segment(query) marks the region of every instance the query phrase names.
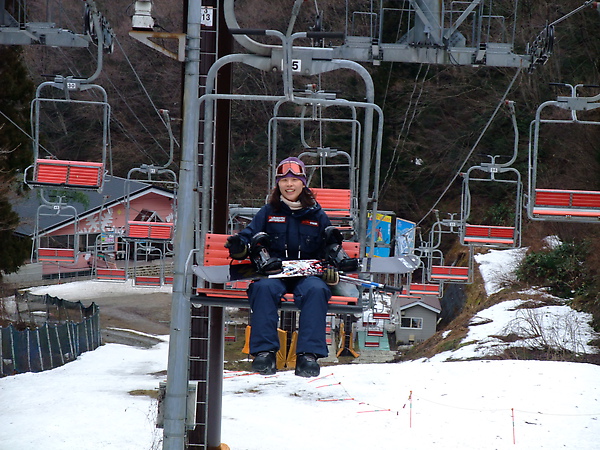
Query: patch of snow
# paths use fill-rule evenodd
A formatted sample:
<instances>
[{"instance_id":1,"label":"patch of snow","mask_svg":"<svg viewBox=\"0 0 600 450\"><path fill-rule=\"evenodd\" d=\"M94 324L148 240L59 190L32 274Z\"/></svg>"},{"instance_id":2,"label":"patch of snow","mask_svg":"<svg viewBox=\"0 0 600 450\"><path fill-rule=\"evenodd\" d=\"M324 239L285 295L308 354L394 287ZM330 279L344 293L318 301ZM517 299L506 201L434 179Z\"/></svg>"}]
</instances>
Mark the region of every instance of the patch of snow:
<instances>
[{"instance_id":1,"label":"patch of snow","mask_svg":"<svg viewBox=\"0 0 600 450\"><path fill-rule=\"evenodd\" d=\"M475 260L479 265L479 269L485 283L485 289L488 296L498 292L504 288L506 284L516 281L515 272L518 265L524 257L526 252L526 248L517 248L519 249L501 250L491 250L487 253L483 254L477 254L474 256Z\"/></svg>"}]
</instances>

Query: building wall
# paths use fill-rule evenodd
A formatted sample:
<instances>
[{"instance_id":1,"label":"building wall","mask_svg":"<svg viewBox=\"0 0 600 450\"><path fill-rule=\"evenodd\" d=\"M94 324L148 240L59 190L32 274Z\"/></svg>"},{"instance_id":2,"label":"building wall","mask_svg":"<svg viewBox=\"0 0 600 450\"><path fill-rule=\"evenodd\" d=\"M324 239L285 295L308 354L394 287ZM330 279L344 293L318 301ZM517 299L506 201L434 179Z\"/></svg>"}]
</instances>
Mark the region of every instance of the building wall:
<instances>
[{"instance_id":1,"label":"building wall","mask_svg":"<svg viewBox=\"0 0 600 450\"><path fill-rule=\"evenodd\" d=\"M139 213L143 210L155 211L164 222L174 222L174 205L173 199L156 193L149 193L130 202L129 214L125 204L121 203L114 205L110 208L102 210L95 214L85 219L81 220L78 226L78 234L88 234L99 233L107 227L120 228L125 228L128 215L130 220L134 220ZM75 232L75 227L72 223L50 233L51 236L73 235Z\"/></svg>"},{"instance_id":2,"label":"building wall","mask_svg":"<svg viewBox=\"0 0 600 450\"><path fill-rule=\"evenodd\" d=\"M113 245L110 249L105 246L97 250L110 253L107 259L100 259L94 256L97 241L96 237L110 227L117 231L126 229L127 220L134 220L142 210L154 211L163 222L174 222L174 200L170 197L153 192L149 192L141 197L135 199L130 202L129 211L125 202L119 203L80 220L77 228L78 240L75 235L75 224L69 224L46 235L40 237L40 247L53 247L72 248L76 247L79 252L75 262L56 261L43 263L43 274L48 275L58 273L75 272L83 270L88 270L94 265L98 267L113 267L120 251L126 249L119 239L116 249Z\"/></svg>"},{"instance_id":3,"label":"building wall","mask_svg":"<svg viewBox=\"0 0 600 450\"><path fill-rule=\"evenodd\" d=\"M423 341L435 334L436 330L437 314L434 312L420 305L416 305L403 310L402 319L413 318L422 319L422 328L405 328L398 324L396 326L396 341L400 344L408 344L413 335L415 343Z\"/></svg>"}]
</instances>

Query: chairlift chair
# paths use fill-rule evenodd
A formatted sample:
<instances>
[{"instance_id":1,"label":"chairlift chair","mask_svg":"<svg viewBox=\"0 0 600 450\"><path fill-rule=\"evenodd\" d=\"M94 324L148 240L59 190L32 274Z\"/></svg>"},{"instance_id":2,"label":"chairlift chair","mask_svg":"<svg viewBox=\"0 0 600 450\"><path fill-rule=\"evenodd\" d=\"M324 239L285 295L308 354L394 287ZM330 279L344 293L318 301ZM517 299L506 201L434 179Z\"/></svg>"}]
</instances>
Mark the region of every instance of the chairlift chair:
<instances>
[{"instance_id":1,"label":"chairlift chair","mask_svg":"<svg viewBox=\"0 0 600 450\"><path fill-rule=\"evenodd\" d=\"M34 235L34 241L35 259L39 262L55 263L60 265L65 263L72 264L76 262L79 254L78 214L76 208L63 202L59 198L59 201L53 203L49 201L42 196L43 203L37 207ZM40 222L40 218L45 216L59 217L66 221L72 219L74 230L72 246L62 247L41 247Z\"/></svg>"},{"instance_id":2,"label":"chairlift chair","mask_svg":"<svg viewBox=\"0 0 600 450\"><path fill-rule=\"evenodd\" d=\"M165 270L165 263L164 252L159 248L153 246L149 243L145 241L134 241L134 254L133 281L135 286L158 287L164 284ZM146 259L153 254L157 254L160 262L159 269L159 275L139 273L139 268L138 262L143 260L137 258L141 257Z\"/></svg>"},{"instance_id":3,"label":"chairlift chair","mask_svg":"<svg viewBox=\"0 0 600 450\"><path fill-rule=\"evenodd\" d=\"M57 77L54 81L41 83L36 90L36 95L31 105L31 115L33 142L33 155L34 163L25 170L25 183L32 187L58 187L71 189L92 190L102 191L105 176L107 172L107 160L109 156L109 131L110 107L107 101L106 91L99 85L87 83L80 79ZM102 135L100 159L96 161L62 160L44 157L40 155L41 142L40 117L40 108L46 104L92 105L101 108ZM46 87L58 89L64 93L64 98L43 97L42 92ZM88 92L102 99L97 101L76 99L71 96L77 92Z\"/></svg>"},{"instance_id":4,"label":"chairlift chair","mask_svg":"<svg viewBox=\"0 0 600 450\"><path fill-rule=\"evenodd\" d=\"M125 187L126 227L125 236L130 239L171 240L174 234L175 218L170 222L162 222L152 218L148 218L143 221L131 219L131 185L132 181L139 181L155 185L160 185L173 189L174 198L173 213L175 216L177 210L176 205L178 183L176 173L168 167L173 163L175 141L171 126L169 112L166 110L159 110L169 135L170 145L169 160L162 166L151 164L144 164L139 167L133 168L128 172ZM141 174L146 178L140 179L135 177Z\"/></svg>"},{"instance_id":5,"label":"chairlift chair","mask_svg":"<svg viewBox=\"0 0 600 450\"><path fill-rule=\"evenodd\" d=\"M106 281L114 281L125 282L128 278L128 257L124 258L125 264L124 268L114 267L109 267L108 264L104 267L99 267L97 263L100 253L111 249L107 249L106 246L113 246L112 252L117 260L118 251L118 245L120 244L124 246L125 255L129 255L129 242L125 241L119 242L123 233L116 230L103 230L103 232L98 235L95 240L93 266L92 269L97 280ZM111 242L107 244L101 241L106 238L108 237Z\"/></svg>"},{"instance_id":6,"label":"chairlift chair","mask_svg":"<svg viewBox=\"0 0 600 450\"><path fill-rule=\"evenodd\" d=\"M578 90L590 86L564 84L570 91L570 96L558 96L556 100L543 102L537 109L535 118L530 125L529 156L529 178L527 212L530 219L540 221L600 223L600 191L575 189L553 188L539 187L540 137L542 125L551 124L565 125L565 130L576 125L600 125L600 121L588 118L585 113L600 108L600 94L588 97L578 95ZM546 117L542 115L547 109L551 109L554 115ZM569 112L559 119L561 109ZM583 178L579 179L592 179L592 177Z\"/></svg>"},{"instance_id":7,"label":"chairlift chair","mask_svg":"<svg viewBox=\"0 0 600 450\"><path fill-rule=\"evenodd\" d=\"M514 133L514 142L512 155L508 161L504 163L497 162L501 155L488 155L492 161L470 167L463 175L461 206L461 222L465 225L460 228L460 239L462 245L498 248L515 248L520 247L521 239L522 209L522 194L523 190L520 171L510 166L516 161L518 152L519 134L516 117L514 102L508 100L506 104L510 110ZM511 226L473 224L469 222L472 210L472 188L475 183L481 184L486 183L495 183L507 186L512 189L514 218ZM482 172L486 175L475 175L474 172Z\"/></svg>"},{"instance_id":8,"label":"chairlift chair","mask_svg":"<svg viewBox=\"0 0 600 450\"><path fill-rule=\"evenodd\" d=\"M469 168L463 177L461 208L462 221L464 225L460 232L461 245L478 246L496 248L520 248L521 240L522 208L522 200L523 190L520 172L513 167L504 167L494 162L497 157L493 156L491 163L485 163ZM472 188L475 183L487 183L502 183L509 186L513 184L513 209L514 217L511 226L474 224L469 221L472 209ZM475 171L484 172L488 176L476 176Z\"/></svg>"},{"instance_id":9,"label":"chairlift chair","mask_svg":"<svg viewBox=\"0 0 600 450\"><path fill-rule=\"evenodd\" d=\"M440 248L444 236L449 235L457 236L465 225L462 221L453 219L455 214L452 214L450 219L444 219L436 221L431 228L429 244L425 251L426 260L425 269L427 282L434 283L450 283L467 284L472 282L473 254L473 247L469 246L469 252L468 265L464 266L446 265L443 253Z\"/></svg>"}]
</instances>

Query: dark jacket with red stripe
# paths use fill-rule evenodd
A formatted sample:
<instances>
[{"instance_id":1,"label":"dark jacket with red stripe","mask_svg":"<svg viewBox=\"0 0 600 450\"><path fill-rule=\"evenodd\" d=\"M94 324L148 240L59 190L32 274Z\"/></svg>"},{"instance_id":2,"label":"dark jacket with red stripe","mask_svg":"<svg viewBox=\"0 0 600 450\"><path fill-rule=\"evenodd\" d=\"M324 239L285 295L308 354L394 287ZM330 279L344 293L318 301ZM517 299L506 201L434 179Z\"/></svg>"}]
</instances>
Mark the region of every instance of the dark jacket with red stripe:
<instances>
[{"instance_id":1,"label":"dark jacket with red stripe","mask_svg":"<svg viewBox=\"0 0 600 450\"><path fill-rule=\"evenodd\" d=\"M270 253L271 257L278 257L284 260L309 259L319 259L323 257L324 247L324 229L332 224L328 217L318 204L309 208L293 211L285 204L281 203L280 209L276 211L271 204L263 206L247 227L238 234L248 243L256 233L265 232L269 235L271 242Z\"/></svg>"}]
</instances>

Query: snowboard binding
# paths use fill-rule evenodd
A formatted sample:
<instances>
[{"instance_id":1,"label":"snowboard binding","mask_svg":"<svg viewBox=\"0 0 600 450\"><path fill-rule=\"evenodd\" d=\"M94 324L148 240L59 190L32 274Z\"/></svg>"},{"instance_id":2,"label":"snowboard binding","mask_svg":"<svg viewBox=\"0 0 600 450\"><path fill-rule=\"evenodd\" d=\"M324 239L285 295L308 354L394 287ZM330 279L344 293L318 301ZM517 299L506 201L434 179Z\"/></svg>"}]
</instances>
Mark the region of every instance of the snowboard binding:
<instances>
[{"instance_id":1,"label":"snowboard binding","mask_svg":"<svg viewBox=\"0 0 600 450\"><path fill-rule=\"evenodd\" d=\"M250 258L258 273L266 275L274 275L282 272L282 262L280 258L270 256L269 250L270 246L270 239L267 233L263 232L260 232L252 237L250 244Z\"/></svg>"},{"instance_id":2,"label":"snowboard binding","mask_svg":"<svg viewBox=\"0 0 600 450\"><path fill-rule=\"evenodd\" d=\"M325 242L325 261L339 270L343 272L354 272L358 270L358 259L349 257L342 247L343 237L341 231L334 226L330 226L324 230Z\"/></svg>"}]
</instances>

